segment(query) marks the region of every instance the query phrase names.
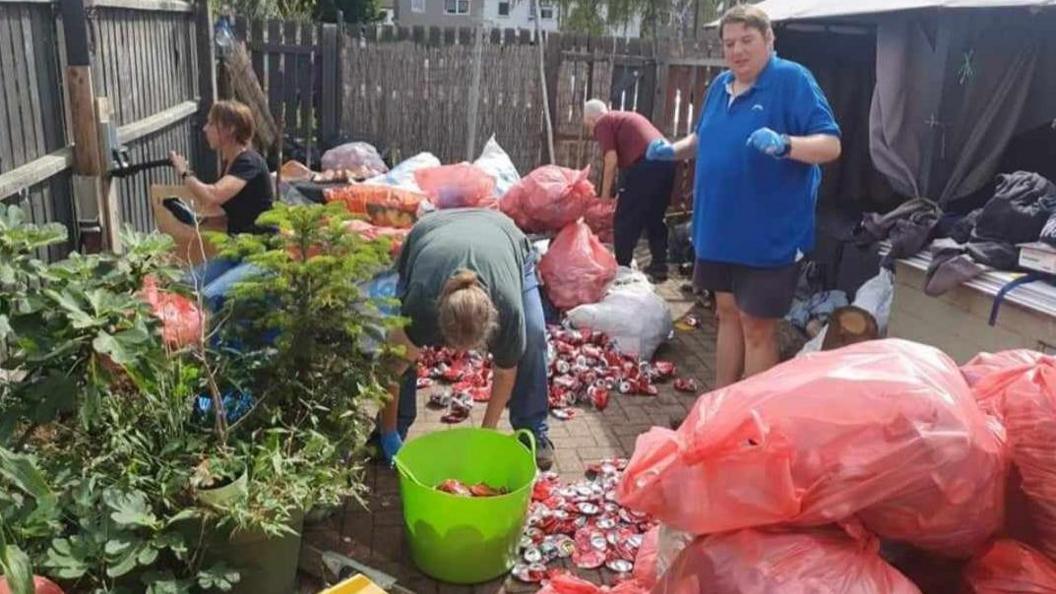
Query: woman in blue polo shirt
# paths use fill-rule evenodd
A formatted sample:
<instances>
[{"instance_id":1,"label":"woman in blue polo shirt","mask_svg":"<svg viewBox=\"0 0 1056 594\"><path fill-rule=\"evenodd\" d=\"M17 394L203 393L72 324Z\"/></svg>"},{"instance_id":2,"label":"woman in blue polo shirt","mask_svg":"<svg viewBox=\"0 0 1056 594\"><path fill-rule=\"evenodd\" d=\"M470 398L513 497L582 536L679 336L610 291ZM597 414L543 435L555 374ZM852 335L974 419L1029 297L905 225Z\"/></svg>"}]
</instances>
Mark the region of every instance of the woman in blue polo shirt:
<instances>
[{"instance_id":1,"label":"woman in blue polo shirt","mask_svg":"<svg viewBox=\"0 0 1056 594\"><path fill-rule=\"evenodd\" d=\"M697 258L694 281L701 288L715 292L719 322L716 388L766 370L777 363L776 323L789 312L798 280L800 259L814 247L815 201L821 177L820 165L840 157L840 131L828 102L810 72L800 64L781 59L773 52L774 34L767 14L752 5L738 5L728 11L719 23L727 69L709 87L696 133L673 144L661 139L652 143L646 157L657 161L696 158L693 240Z\"/></svg>"}]
</instances>

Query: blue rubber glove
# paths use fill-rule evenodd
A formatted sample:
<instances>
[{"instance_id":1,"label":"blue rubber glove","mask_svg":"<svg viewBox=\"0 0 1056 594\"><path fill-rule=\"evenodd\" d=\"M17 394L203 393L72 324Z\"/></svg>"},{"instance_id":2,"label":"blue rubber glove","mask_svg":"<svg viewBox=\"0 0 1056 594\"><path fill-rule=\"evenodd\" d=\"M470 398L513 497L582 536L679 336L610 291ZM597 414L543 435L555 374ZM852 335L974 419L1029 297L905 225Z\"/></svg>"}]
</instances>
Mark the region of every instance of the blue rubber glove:
<instances>
[{"instance_id":1,"label":"blue rubber glove","mask_svg":"<svg viewBox=\"0 0 1056 594\"><path fill-rule=\"evenodd\" d=\"M748 140L747 145L752 147L764 154L774 157L782 157L786 156L789 150L789 144L784 137L771 129L764 127L752 133Z\"/></svg>"},{"instance_id":2,"label":"blue rubber glove","mask_svg":"<svg viewBox=\"0 0 1056 594\"><path fill-rule=\"evenodd\" d=\"M646 159L650 161L675 161L675 150L673 145L665 139L660 138L651 142L646 153Z\"/></svg>"},{"instance_id":3,"label":"blue rubber glove","mask_svg":"<svg viewBox=\"0 0 1056 594\"><path fill-rule=\"evenodd\" d=\"M392 464L393 459L402 447L403 443L398 432L382 433L380 441L383 457L386 463Z\"/></svg>"}]
</instances>

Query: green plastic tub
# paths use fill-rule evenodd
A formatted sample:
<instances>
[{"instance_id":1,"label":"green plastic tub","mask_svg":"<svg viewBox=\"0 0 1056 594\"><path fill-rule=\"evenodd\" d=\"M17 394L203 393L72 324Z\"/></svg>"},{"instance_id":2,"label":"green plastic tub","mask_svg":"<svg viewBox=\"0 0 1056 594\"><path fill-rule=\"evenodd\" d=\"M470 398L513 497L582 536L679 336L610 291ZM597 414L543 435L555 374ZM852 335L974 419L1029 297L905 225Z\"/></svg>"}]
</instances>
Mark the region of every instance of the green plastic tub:
<instances>
[{"instance_id":1,"label":"green plastic tub","mask_svg":"<svg viewBox=\"0 0 1056 594\"><path fill-rule=\"evenodd\" d=\"M519 431L512 436L485 429L467 428L436 432L413 440L404 445L396 457L407 537L412 558L420 570L435 579L454 584L474 584L490 581L508 572L515 562L536 474L534 440L529 431ZM507 495L488 498L471 498L459 497L435 490L435 486L447 479L457 479L467 484L486 483L494 487L506 487L511 491Z\"/></svg>"}]
</instances>

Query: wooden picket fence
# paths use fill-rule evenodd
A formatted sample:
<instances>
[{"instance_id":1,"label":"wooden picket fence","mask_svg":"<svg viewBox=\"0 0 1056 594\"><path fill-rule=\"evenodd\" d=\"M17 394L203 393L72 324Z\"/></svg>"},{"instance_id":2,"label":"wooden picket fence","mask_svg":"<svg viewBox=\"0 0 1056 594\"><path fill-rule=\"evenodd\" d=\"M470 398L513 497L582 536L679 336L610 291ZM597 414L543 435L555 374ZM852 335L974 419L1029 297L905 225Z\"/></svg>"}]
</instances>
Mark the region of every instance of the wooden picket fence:
<instances>
[{"instance_id":1,"label":"wooden picket fence","mask_svg":"<svg viewBox=\"0 0 1056 594\"><path fill-rule=\"evenodd\" d=\"M236 19L236 33L250 48L254 69L269 100L272 116L284 119L287 136L322 149L350 139L371 142L397 160L428 150L446 163L472 159L493 134L522 172L550 161L543 107L550 107L557 164L574 168L600 164L592 139L586 137L582 124L582 104L592 96L608 100L614 109L635 110L651 118L667 135L678 136L690 131L707 86L722 67L717 39L710 34L690 39L641 40L554 33L543 34L545 52L540 57L535 31L468 28L326 25Z\"/></svg>"}]
</instances>

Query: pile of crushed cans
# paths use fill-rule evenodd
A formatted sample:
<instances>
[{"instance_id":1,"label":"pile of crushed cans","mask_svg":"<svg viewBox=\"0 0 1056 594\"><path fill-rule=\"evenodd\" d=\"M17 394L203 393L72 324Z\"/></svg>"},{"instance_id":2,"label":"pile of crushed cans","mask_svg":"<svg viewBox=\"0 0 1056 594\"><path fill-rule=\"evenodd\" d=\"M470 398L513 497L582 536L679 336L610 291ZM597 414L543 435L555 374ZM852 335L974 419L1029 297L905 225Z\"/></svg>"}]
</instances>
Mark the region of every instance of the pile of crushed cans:
<instances>
[{"instance_id":1,"label":"pile of crushed cans","mask_svg":"<svg viewBox=\"0 0 1056 594\"><path fill-rule=\"evenodd\" d=\"M475 402L486 402L491 399L492 365L490 356L484 356L476 352L458 352L445 348L431 348L423 350L419 358L417 388L422 389L431 387L438 381L450 386L449 390L433 391L427 406L439 410L448 409L440 421L450 424L460 423L468 418Z\"/></svg>"},{"instance_id":2,"label":"pile of crushed cans","mask_svg":"<svg viewBox=\"0 0 1056 594\"><path fill-rule=\"evenodd\" d=\"M548 352L549 402L552 416L567 421L575 416L575 404L589 404L599 411L607 408L612 392L627 395L655 396L659 393L656 384L675 377L675 364L666 361L642 362L620 352L606 335L585 329L578 330L552 325L548 330ZM444 423L459 423L468 418L474 404L486 402L490 399L492 376L491 358L475 352L458 353L446 348L424 349L419 361L418 372L418 389L430 388L438 382L450 386L448 390L434 391L428 403L429 407L447 411L441 419ZM694 379L677 378L672 385L676 390L691 393L699 391Z\"/></svg>"},{"instance_id":3,"label":"pile of crushed cans","mask_svg":"<svg viewBox=\"0 0 1056 594\"><path fill-rule=\"evenodd\" d=\"M617 582L629 579L645 535L654 525L652 518L625 508L617 503L615 493L622 474L628 463L626 459L612 459L588 467L585 480L563 485L555 473L542 473L535 483L525 531L520 543L521 562L515 565L512 574L518 580L527 583L539 583L549 578L567 562L581 569L590 570L604 567L615 574Z\"/></svg>"},{"instance_id":4,"label":"pile of crushed cans","mask_svg":"<svg viewBox=\"0 0 1056 594\"><path fill-rule=\"evenodd\" d=\"M606 335L585 329L578 330L552 326L548 331L550 398L551 414L560 419L574 418L575 411L572 407L579 403L588 403L598 410L604 410L608 405L610 394L617 392L624 395L656 396L659 392L656 383L673 378L676 372L675 364L665 361L643 362L620 352ZM675 384L676 389L693 392L697 390L696 381L679 379Z\"/></svg>"},{"instance_id":5,"label":"pile of crushed cans","mask_svg":"<svg viewBox=\"0 0 1056 594\"><path fill-rule=\"evenodd\" d=\"M460 497L480 498L485 497L495 497L509 494L509 489L505 487L494 487L485 483L480 483L473 485L469 485L457 479L446 479L436 486L436 490Z\"/></svg>"}]
</instances>

